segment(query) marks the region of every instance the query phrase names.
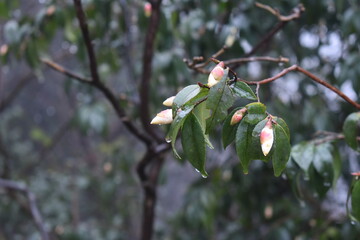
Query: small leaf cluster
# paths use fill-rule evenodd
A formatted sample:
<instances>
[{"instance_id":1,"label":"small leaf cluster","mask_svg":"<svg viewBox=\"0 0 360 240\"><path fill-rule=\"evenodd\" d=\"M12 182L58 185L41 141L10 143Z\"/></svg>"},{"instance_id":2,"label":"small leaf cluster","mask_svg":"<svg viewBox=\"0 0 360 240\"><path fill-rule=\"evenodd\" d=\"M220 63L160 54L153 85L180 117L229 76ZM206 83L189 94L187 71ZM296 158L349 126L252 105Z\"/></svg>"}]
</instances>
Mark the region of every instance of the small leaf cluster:
<instances>
[{"instance_id":1,"label":"small leaf cluster","mask_svg":"<svg viewBox=\"0 0 360 240\"><path fill-rule=\"evenodd\" d=\"M290 156L290 134L287 125L283 119L273 116L266 112L266 106L258 101L250 103L243 107L231 109L237 97L238 98L245 98L249 100L258 100L257 96L253 91L245 82L233 81L229 78L229 70L225 69L223 77L218 83L211 87L201 84L190 85L181 90L176 96L172 106L173 120L166 138L167 142L171 142L172 147L175 157L181 158L175 146L175 142L180 131L181 133L181 141L184 153L189 162L205 177L208 175L205 169L206 155L206 146L213 148L208 135L213 131L215 127L222 124L222 139L224 149L234 141L236 150L244 173L248 173L250 163L254 160L261 160L265 162L272 161L275 176L279 176L285 168ZM264 154L261 147L260 136L262 130L268 121L271 121L273 134L273 144L269 154ZM230 123L233 116L236 111L243 108L247 109L244 116L240 121L235 124Z\"/></svg>"}]
</instances>

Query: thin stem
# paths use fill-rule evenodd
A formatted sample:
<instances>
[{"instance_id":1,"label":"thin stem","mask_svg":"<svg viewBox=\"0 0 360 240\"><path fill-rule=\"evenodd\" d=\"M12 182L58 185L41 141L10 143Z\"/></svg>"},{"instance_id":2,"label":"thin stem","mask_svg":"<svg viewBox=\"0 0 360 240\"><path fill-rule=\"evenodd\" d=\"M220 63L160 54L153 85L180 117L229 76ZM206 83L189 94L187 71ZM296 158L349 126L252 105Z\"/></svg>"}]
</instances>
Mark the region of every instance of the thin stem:
<instances>
[{"instance_id":1,"label":"thin stem","mask_svg":"<svg viewBox=\"0 0 360 240\"><path fill-rule=\"evenodd\" d=\"M14 181L10 180L2 179L0 177L0 187L18 191L23 193L26 196L31 213L35 223L41 235L42 240L49 240L49 236L47 231L46 230L41 214L37 206L36 201L35 195L24 185Z\"/></svg>"},{"instance_id":2,"label":"thin stem","mask_svg":"<svg viewBox=\"0 0 360 240\"><path fill-rule=\"evenodd\" d=\"M97 62L96 57L91 38L89 33L88 26L84 11L82 5L81 0L73 0L76 11L76 16L77 16L80 27L85 44L88 56L90 69L91 73L92 79L95 82L99 82L100 80L97 68Z\"/></svg>"},{"instance_id":3,"label":"thin stem","mask_svg":"<svg viewBox=\"0 0 360 240\"><path fill-rule=\"evenodd\" d=\"M242 81L250 85L255 85L260 84L260 85L269 83L278 79L282 77L288 73L292 71L297 71L307 76L314 81L326 87L335 93L349 103L355 107L355 108L360 109L360 104L355 102L352 100L345 94L340 90L329 83L323 80L306 70L296 65L293 65L292 67L286 68L279 73L272 77L259 81L247 81L240 79L238 79L238 81Z\"/></svg>"},{"instance_id":4,"label":"thin stem","mask_svg":"<svg viewBox=\"0 0 360 240\"><path fill-rule=\"evenodd\" d=\"M51 68L63 74L80 82L86 83L90 84L92 80L88 78L81 76L69 70L58 64L54 62L49 59L41 59L42 62Z\"/></svg>"},{"instance_id":5,"label":"thin stem","mask_svg":"<svg viewBox=\"0 0 360 240\"><path fill-rule=\"evenodd\" d=\"M154 47L155 39L158 29L161 14L160 7L162 0L152 1L152 11L149 24L146 35L145 39L143 59L142 63L143 63L141 82L139 92L140 90L140 116L143 127L147 133L159 142L164 142L163 138L159 137L150 123L150 117L149 96L150 84L152 72L152 63L154 51Z\"/></svg>"},{"instance_id":6,"label":"thin stem","mask_svg":"<svg viewBox=\"0 0 360 240\"><path fill-rule=\"evenodd\" d=\"M291 21L300 17L301 13L305 11L305 6L304 8L303 4L300 4L292 10L292 12L290 15L286 16L281 15L279 11L278 10L273 8L270 6L256 2L255 5L260 8L264 9L268 11L272 14L276 16L280 21L285 22Z\"/></svg>"}]
</instances>

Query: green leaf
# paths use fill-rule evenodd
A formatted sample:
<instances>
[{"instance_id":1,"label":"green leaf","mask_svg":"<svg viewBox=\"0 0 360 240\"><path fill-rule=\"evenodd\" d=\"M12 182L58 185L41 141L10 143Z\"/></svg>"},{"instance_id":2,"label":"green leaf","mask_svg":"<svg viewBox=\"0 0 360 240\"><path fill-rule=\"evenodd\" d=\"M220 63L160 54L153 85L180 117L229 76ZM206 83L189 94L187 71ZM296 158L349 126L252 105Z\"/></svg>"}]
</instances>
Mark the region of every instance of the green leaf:
<instances>
[{"instance_id":1,"label":"green leaf","mask_svg":"<svg viewBox=\"0 0 360 240\"><path fill-rule=\"evenodd\" d=\"M247 112L247 116L246 121L250 124L254 125L258 123L260 121L266 118L266 106L263 104L258 102L254 102L247 105L246 104Z\"/></svg>"},{"instance_id":2,"label":"green leaf","mask_svg":"<svg viewBox=\"0 0 360 240\"><path fill-rule=\"evenodd\" d=\"M206 107L211 111L211 116L207 119L206 126L206 134L208 134L215 126L226 118L227 114L227 110L231 107L234 101L234 98L230 89L226 83L228 72L228 70L225 70L224 75L220 82L215 85L210 89Z\"/></svg>"},{"instance_id":3,"label":"green leaf","mask_svg":"<svg viewBox=\"0 0 360 240\"><path fill-rule=\"evenodd\" d=\"M354 218L358 221L360 221L360 179L356 179L353 184L351 194L351 198L352 214Z\"/></svg>"},{"instance_id":4,"label":"green leaf","mask_svg":"<svg viewBox=\"0 0 360 240\"><path fill-rule=\"evenodd\" d=\"M321 183L327 186L331 186L333 181L334 176L333 161L333 157L332 153L333 149L331 144L329 143L324 143L315 146L314 156L313 163L315 169L322 177L324 181L325 182Z\"/></svg>"},{"instance_id":5,"label":"green leaf","mask_svg":"<svg viewBox=\"0 0 360 240\"><path fill-rule=\"evenodd\" d=\"M291 154L291 155L294 160L302 170L306 173L307 173L310 166L314 158L315 145L312 143L306 142L302 142L292 147Z\"/></svg>"},{"instance_id":6,"label":"green leaf","mask_svg":"<svg viewBox=\"0 0 360 240\"><path fill-rule=\"evenodd\" d=\"M199 121L194 114L190 114L186 119L182 128L182 134L181 139L184 152L189 161L202 175L204 178L208 175L205 169L205 159L206 155L205 146L205 136Z\"/></svg>"},{"instance_id":7,"label":"green leaf","mask_svg":"<svg viewBox=\"0 0 360 240\"><path fill-rule=\"evenodd\" d=\"M173 102L173 108L172 106L173 112L180 108L182 106L187 102L197 95L200 91L200 87L197 85L190 85L184 88L178 93L177 94Z\"/></svg>"},{"instance_id":8,"label":"green leaf","mask_svg":"<svg viewBox=\"0 0 360 240\"><path fill-rule=\"evenodd\" d=\"M343 126L343 131L345 136L345 140L350 147L357 151L360 151L359 141L357 139L360 135L360 112L356 112L349 115L346 119Z\"/></svg>"},{"instance_id":9,"label":"green leaf","mask_svg":"<svg viewBox=\"0 0 360 240\"><path fill-rule=\"evenodd\" d=\"M237 129L236 134L236 151L238 156L240 160L240 162L243 168L243 172L248 175L248 168L251 161L250 153L247 150L252 147L251 144L251 138L252 130L253 130L250 124L249 124L245 121L241 121Z\"/></svg>"},{"instance_id":10,"label":"green leaf","mask_svg":"<svg viewBox=\"0 0 360 240\"><path fill-rule=\"evenodd\" d=\"M282 118L278 117L273 117L273 120L282 127L289 139L290 139L290 131L288 126L284 120Z\"/></svg>"},{"instance_id":11,"label":"green leaf","mask_svg":"<svg viewBox=\"0 0 360 240\"><path fill-rule=\"evenodd\" d=\"M274 130L274 143L272 152L271 157L273 165L274 173L275 176L280 176L282 172L285 168L290 156L291 148L290 142L287 134L285 130L278 124L273 124Z\"/></svg>"},{"instance_id":12,"label":"green leaf","mask_svg":"<svg viewBox=\"0 0 360 240\"><path fill-rule=\"evenodd\" d=\"M183 125L186 118L189 114L193 108L191 107L190 107L185 110L179 112L175 117L172 123L171 124L170 128L166 137L166 141L169 142L171 142L172 149L175 156L176 157L180 159L182 159L181 158L177 151L176 152L175 144L178 133L180 129Z\"/></svg>"},{"instance_id":13,"label":"green leaf","mask_svg":"<svg viewBox=\"0 0 360 240\"><path fill-rule=\"evenodd\" d=\"M241 98L245 98L251 100L257 100L257 98L255 94L251 88L246 83L242 82L237 82L231 86L231 88L235 94L235 96L237 96Z\"/></svg>"},{"instance_id":14,"label":"green leaf","mask_svg":"<svg viewBox=\"0 0 360 240\"><path fill-rule=\"evenodd\" d=\"M313 165L311 165L308 172L309 174L310 180L309 178L310 187L314 190L316 191L320 198L323 198L326 194L329 189L330 189L330 185L328 185L324 184L325 181L321 174L318 173L315 169Z\"/></svg>"},{"instance_id":15,"label":"green leaf","mask_svg":"<svg viewBox=\"0 0 360 240\"><path fill-rule=\"evenodd\" d=\"M333 156L333 167L334 173L333 182L332 184L335 188L336 184L336 183L341 174L342 165L341 156L340 158L340 153L337 147L334 147Z\"/></svg>"},{"instance_id":16,"label":"green leaf","mask_svg":"<svg viewBox=\"0 0 360 240\"><path fill-rule=\"evenodd\" d=\"M236 135L236 131L239 124L239 123L232 125L230 125L230 120L231 122L232 117L236 111L240 110L243 107L237 107L239 108L235 108L226 118L223 125L222 134L222 140L224 149L232 142L234 141Z\"/></svg>"},{"instance_id":17,"label":"green leaf","mask_svg":"<svg viewBox=\"0 0 360 240\"><path fill-rule=\"evenodd\" d=\"M206 110L206 102L203 102L199 104L194 108L193 112L199 121L203 130L203 132L205 132L206 124L206 119L210 116L210 112L207 108ZM208 135L205 135L205 139L207 146L211 149L215 149L210 141L210 140ZM198 96L200 94L199 92Z\"/></svg>"}]
</instances>

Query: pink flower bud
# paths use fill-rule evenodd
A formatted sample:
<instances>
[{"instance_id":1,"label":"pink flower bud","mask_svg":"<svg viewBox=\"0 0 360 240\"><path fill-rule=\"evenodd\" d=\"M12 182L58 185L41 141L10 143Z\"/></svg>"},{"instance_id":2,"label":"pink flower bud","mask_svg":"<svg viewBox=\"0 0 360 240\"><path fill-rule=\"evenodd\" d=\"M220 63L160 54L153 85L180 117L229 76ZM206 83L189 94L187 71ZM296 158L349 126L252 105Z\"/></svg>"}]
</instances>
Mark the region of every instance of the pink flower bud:
<instances>
[{"instance_id":1,"label":"pink flower bud","mask_svg":"<svg viewBox=\"0 0 360 240\"><path fill-rule=\"evenodd\" d=\"M166 109L157 114L155 118L154 117L150 124L160 124L158 125L165 124L169 124L173 121L172 114L172 110L170 109Z\"/></svg>"},{"instance_id":2,"label":"pink flower bud","mask_svg":"<svg viewBox=\"0 0 360 240\"><path fill-rule=\"evenodd\" d=\"M225 68L224 62L220 61L210 73L208 79L208 86L211 87L218 83L222 78L224 74L224 66Z\"/></svg>"},{"instance_id":3,"label":"pink flower bud","mask_svg":"<svg viewBox=\"0 0 360 240\"><path fill-rule=\"evenodd\" d=\"M234 125L240 122L245 114L247 110L246 108L243 108L235 112L231 119L230 124L230 125Z\"/></svg>"},{"instance_id":4,"label":"pink flower bud","mask_svg":"<svg viewBox=\"0 0 360 240\"><path fill-rule=\"evenodd\" d=\"M163 103L163 105L168 107L172 107L174 99L175 99L175 96L174 96L167 98Z\"/></svg>"},{"instance_id":5,"label":"pink flower bud","mask_svg":"<svg viewBox=\"0 0 360 240\"><path fill-rule=\"evenodd\" d=\"M144 13L146 17L150 17L152 13L152 5L148 2L146 2L144 6Z\"/></svg>"},{"instance_id":6,"label":"pink flower bud","mask_svg":"<svg viewBox=\"0 0 360 240\"><path fill-rule=\"evenodd\" d=\"M260 140L262 151L265 157L266 156L267 156L271 149L273 144L274 139L274 135L272 125L272 119L270 118L267 122L265 126L262 130L260 134Z\"/></svg>"},{"instance_id":7,"label":"pink flower bud","mask_svg":"<svg viewBox=\"0 0 360 240\"><path fill-rule=\"evenodd\" d=\"M359 177L360 175L360 171L358 172L351 173L351 175Z\"/></svg>"}]
</instances>

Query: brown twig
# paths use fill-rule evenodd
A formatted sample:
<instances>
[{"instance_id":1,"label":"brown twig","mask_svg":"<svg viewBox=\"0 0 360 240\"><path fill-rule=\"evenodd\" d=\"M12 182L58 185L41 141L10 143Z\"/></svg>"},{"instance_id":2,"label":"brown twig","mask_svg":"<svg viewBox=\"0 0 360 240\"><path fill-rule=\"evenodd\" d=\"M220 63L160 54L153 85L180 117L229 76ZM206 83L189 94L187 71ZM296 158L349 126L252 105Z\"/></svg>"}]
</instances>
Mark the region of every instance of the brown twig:
<instances>
[{"instance_id":1,"label":"brown twig","mask_svg":"<svg viewBox=\"0 0 360 240\"><path fill-rule=\"evenodd\" d=\"M154 48L155 39L159 25L161 12L160 11L160 7L162 0L151 1L152 11L149 23L146 34L144 47L144 51L142 63L143 63L142 70L142 74L140 86L139 90L140 92L140 116L143 127L147 133L159 142L164 142L163 138L158 136L152 125L150 125L150 115L151 117L149 106L149 96L150 84L152 72L152 63Z\"/></svg>"},{"instance_id":2,"label":"brown twig","mask_svg":"<svg viewBox=\"0 0 360 240\"><path fill-rule=\"evenodd\" d=\"M288 63L289 61L289 59L284 57L279 56L281 57L276 58L265 56L261 56L257 57L253 57L241 58L232 59L224 61L224 64L227 65L238 63L251 62L266 61L271 62L284 63Z\"/></svg>"},{"instance_id":3,"label":"brown twig","mask_svg":"<svg viewBox=\"0 0 360 240\"><path fill-rule=\"evenodd\" d=\"M264 45L273 38L273 36L283 28L284 28L289 21L285 21L279 20L281 21L274 26L257 44L247 53L246 52L245 57L247 57L251 56L256 52ZM305 9L301 4L292 9L293 14L293 18L291 20L295 19L300 17L302 12L306 10ZM238 66L239 65L235 66L231 66L234 68ZM292 15L288 15L291 16L292 16Z\"/></svg>"},{"instance_id":4,"label":"brown twig","mask_svg":"<svg viewBox=\"0 0 360 240\"><path fill-rule=\"evenodd\" d=\"M258 56L256 57L251 57L237 58L224 61L223 61L226 66L227 66L240 63L251 62L257 62L264 61L280 63L288 63L290 59L281 56L277 58L266 56ZM212 71L202 67L202 65L198 64L193 64L194 61L190 61L186 59L184 59L184 61L190 69L192 69L202 74L208 74ZM205 62L213 62L217 63L220 62L220 61L213 57L211 57ZM234 73L231 67L230 70ZM208 65L208 64L209 63L205 64Z\"/></svg>"},{"instance_id":5,"label":"brown twig","mask_svg":"<svg viewBox=\"0 0 360 240\"><path fill-rule=\"evenodd\" d=\"M305 6L304 8L303 4L300 4L292 10L292 12L290 15L286 16L281 15L279 11L278 10L273 8L270 6L256 2L255 5L260 8L264 9L268 11L272 14L276 16L279 20L279 21L286 22L291 21L300 17L301 13L305 11Z\"/></svg>"},{"instance_id":6,"label":"brown twig","mask_svg":"<svg viewBox=\"0 0 360 240\"><path fill-rule=\"evenodd\" d=\"M87 84L91 83L92 80L88 78L81 76L69 70L68 70L62 66L56 63L49 59L45 59L44 58L40 59L43 63L55 70L69 77L84 83L88 83Z\"/></svg>"},{"instance_id":7,"label":"brown twig","mask_svg":"<svg viewBox=\"0 0 360 240\"><path fill-rule=\"evenodd\" d=\"M329 83L319 78L313 74L306 70L296 65L293 65L292 67L286 68L279 73L272 77L259 81L247 81L240 79L238 79L238 81L242 81L250 85L255 85L259 84L260 85L269 83L278 79L282 77L288 73L292 71L297 71L307 76L314 81L326 87L335 93L349 103L355 107L355 108L360 109L360 104L355 102L352 100L345 94L340 90Z\"/></svg>"},{"instance_id":8,"label":"brown twig","mask_svg":"<svg viewBox=\"0 0 360 240\"><path fill-rule=\"evenodd\" d=\"M96 57L91 38L89 33L88 26L84 11L82 5L81 0L73 0L76 12L76 13L82 34L85 43L88 56L90 69L92 78L92 81L96 82L100 82L100 80L97 67L97 62Z\"/></svg>"},{"instance_id":9,"label":"brown twig","mask_svg":"<svg viewBox=\"0 0 360 240\"><path fill-rule=\"evenodd\" d=\"M4 188L18 191L23 193L26 197L27 198L29 207L31 211L32 216L37 227L41 235L42 240L49 240L49 236L44 224L43 219L39 210L36 203L36 199L34 193L33 193L24 185L14 181L10 180L2 179L0 177L0 187Z\"/></svg>"}]
</instances>

